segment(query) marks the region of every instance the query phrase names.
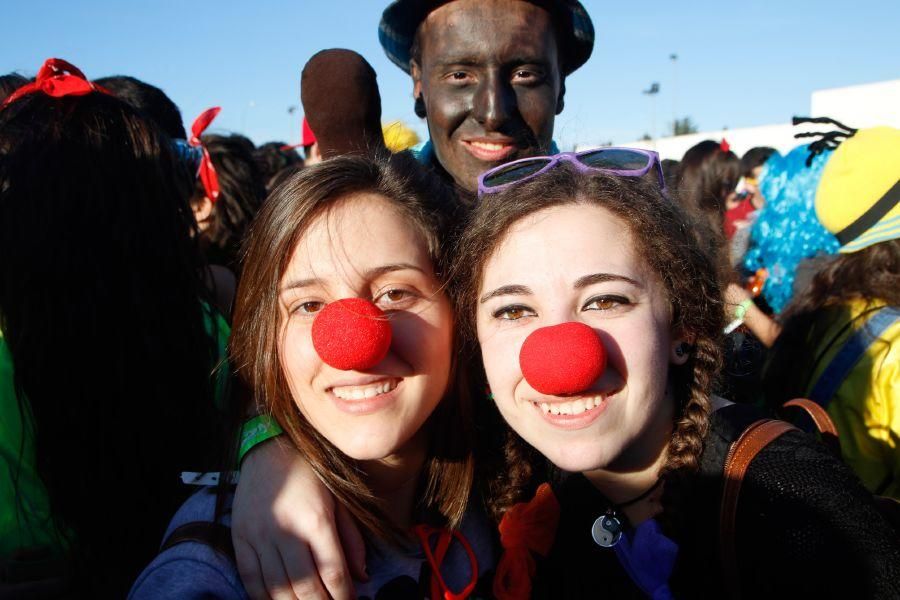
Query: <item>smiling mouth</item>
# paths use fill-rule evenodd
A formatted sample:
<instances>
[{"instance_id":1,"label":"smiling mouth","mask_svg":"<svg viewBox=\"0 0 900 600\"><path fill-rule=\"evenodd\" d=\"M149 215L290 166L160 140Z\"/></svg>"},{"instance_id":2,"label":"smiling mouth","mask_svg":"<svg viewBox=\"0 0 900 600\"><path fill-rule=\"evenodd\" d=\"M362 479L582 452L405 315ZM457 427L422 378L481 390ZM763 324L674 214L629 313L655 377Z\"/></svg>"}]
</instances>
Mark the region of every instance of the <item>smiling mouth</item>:
<instances>
[{"instance_id":1,"label":"smiling mouth","mask_svg":"<svg viewBox=\"0 0 900 600\"><path fill-rule=\"evenodd\" d=\"M469 140L470 141L463 141L463 145L469 153L480 160L491 162L501 161L507 158L517 150L517 146L511 142L494 142Z\"/></svg>"},{"instance_id":2,"label":"smiling mouth","mask_svg":"<svg viewBox=\"0 0 900 600\"><path fill-rule=\"evenodd\" d=\"M604 403L604 398L601 394L596 396L577 398L569 401L548 403L546 402L534 402L541 410L545 415L578 415L591 410L600 406Z\"/></svg>"},{"instance_id":3,"label":"smiling mouth","mask_svg":"<svg viewBox=\"0 0 900 600\"><path fill-rule=\"evenodd\" d=\"M399 379L390 379L379 382L360 386L341 386L331 388L331 392L338 398L345 400L362 400L376 397L393 391L399 385Z\"/></svg>"}]
</instances>

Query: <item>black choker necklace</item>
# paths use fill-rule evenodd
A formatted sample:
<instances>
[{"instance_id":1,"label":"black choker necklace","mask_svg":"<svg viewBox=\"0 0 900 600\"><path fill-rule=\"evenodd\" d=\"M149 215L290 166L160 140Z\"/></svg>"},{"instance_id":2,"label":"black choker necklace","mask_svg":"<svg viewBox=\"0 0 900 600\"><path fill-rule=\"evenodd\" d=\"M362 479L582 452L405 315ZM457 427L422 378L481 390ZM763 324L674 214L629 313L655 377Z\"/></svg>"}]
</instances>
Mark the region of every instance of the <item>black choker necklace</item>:
<instances>
[{"instance_id":1,"label":"black choker necklace","mask_svg":"<svg viewBox=\"0 0 900 600\"><path fill-rule=\"evenodd\" d=\"M596 544L602 547L609 548L614 547L620 540L623 534L624 528L623 520L620 516L621 510L646 498L650 495L658 488L662 481L661 479L657 479L657 481L648 489L636 497L624 502L617 504L611 504L604 513L594 521L591 530L592 537Z\"/></svg>"}]
</instances>

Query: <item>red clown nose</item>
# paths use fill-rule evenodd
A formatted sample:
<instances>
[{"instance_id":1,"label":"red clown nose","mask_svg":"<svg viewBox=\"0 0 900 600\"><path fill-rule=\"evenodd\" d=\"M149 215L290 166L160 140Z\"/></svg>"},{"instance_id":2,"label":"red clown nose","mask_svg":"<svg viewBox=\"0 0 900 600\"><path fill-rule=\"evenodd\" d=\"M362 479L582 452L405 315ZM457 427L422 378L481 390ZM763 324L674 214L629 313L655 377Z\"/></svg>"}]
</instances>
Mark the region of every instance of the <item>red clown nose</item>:
<instances>
[{"instance_id":1,"label":"red clown nose","mask_svg":"<svg viewBox=\"0 0 900 600\"><path fill-rule=\"evenodd\" d=\"M604 371L606 364L606 351L600 339L593 329L581 322L566 322L558 325L537 329L528 336L522 346L519 359L522 373L529 384L540 393L548 395L561 395L574 394L588 389Z\"/></svg>"},{"instance_id":2,"label":"red clown nose","mask_svg":"<svg viewBox=\"0 0 900 600\"><path fill-rule=\"evenodd\" d=\"M383 311L372 303L361 298L348 298L328 303L316 317L312 326L312 339L315 350L323 361L332 367L342 370L365 370L375 366L385 357L390 346L392 335L391 328Z\"/></svg>"}]
</instances>

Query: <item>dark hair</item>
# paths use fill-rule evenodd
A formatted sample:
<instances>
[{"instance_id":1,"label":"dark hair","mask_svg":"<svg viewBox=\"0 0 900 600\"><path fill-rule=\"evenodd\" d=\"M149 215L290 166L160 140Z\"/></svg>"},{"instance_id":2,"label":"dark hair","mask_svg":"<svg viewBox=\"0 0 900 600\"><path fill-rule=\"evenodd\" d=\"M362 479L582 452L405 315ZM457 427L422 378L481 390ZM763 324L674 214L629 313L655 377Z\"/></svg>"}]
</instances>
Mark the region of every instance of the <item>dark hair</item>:
<instances>
[{"instance_id":1,"label":"dark hair","mask_svg":"<svg viewBox=\"0 0 900 600\"><path fill-rule=\"evenodd\" d=\"M439 183L430 178L407 152L386 157L368 158L357 156L337 157L298 172L276 189L260 212L247 240L242 273L235 306L231 353L241 380L251 390L260 409L275 416L292 442L300 449L322 481L366 529L385 539L396 539L399 534L387 521L380 501L365 484L356 462L342 454L301 415L290 392L279 359L278 343L281 327L278 295L279 285L294 250L313 221L349 195L365 191L381 195L398 208L421 233L427 244L438 277L447 276L448 260L444 238L452 208ZM470 398L463 380L465 374L457 370L450 391L429 419L431 446L422 477L422 505L438 512L452 527L460 524L472 484L471 427Z\"/></svg>"},{"instance_id":2,"label":"dark hair","mask_svg":"<svg viewBox=\"0 0 900 600\"><path fill-rule=\"evenodd\" d=\"M288 167L303 167L304 161L296 149L283 142L267 142L255 149L254 156L268 195L277 185L275 178L280 172Z\"/></svg>"},{"instance_id":3,"label":"dark hair","mask_svg":"<svg viewBox=\"0 0 900 600\"><path fill-rule=\"evenodd\" d=\"M680 162L677 177L677 186L673 190L673 196L682 206L694 221L694 229L698 242L714 263L719 277L723 285L734 280L735 276L731 263L724 228L725 200L735 188L740 176L740 162L733 152L723 150L720 143L705 140L688 149Z\"/></svg>"},{"instance_id":4,"label":"dark hair","mask_svg":"<svg viewBox=\"0 0 900 600\"><path fill-rule=\"evenodd\" d=\"M741 173L742 177L752 177L754 169L763 165L772 155L777 153L777 150L771 147L754 147L747 151L740 159Z\"/></svg>"},{"instance_id":5,"label":"dark hair","mask_svg":"<svg viewBox=\"0 0 900 600\"><path fill-rule=\"evenodd\" d=\"M95 83L110 91L117 97L135 108L147 118L154 122L166 135L173 139L187 139L180 111L173 101L159 88L131 76L117 75L95 79Z\"/></svg>"},{"instance_id":6,"label":"dark hair","mask_svg":"<svg viewBox=\"0 0 900 600\"><path fill-rule=\"evenodd\" d=\"M15 484L33 441L37 471L47 491L54 520L68 542L69 556L80 593L92 597L123 596L138 572L157 550L160 534L185 493L178 479L179 470L205 470L207 455L217 436L210 374L216 359L214 319L201 301L200 258L192 238L193 220L167 138L126 103L104 93L54 99L38 92L21 98L0 111L0 324L13 361L16 393L24 422L34 424L33 439L26 430L19 466L11 468Z\"/></svg>"},{"instance_id":7,"label":"dark hair","mask_svg":"<svg viewBox=\"0 0 900 600\"><path fill-rule=\"evenodd\" d=\"M263 179L253 155L255 148L246 137L238 135L225 136L211 134L202 136L202 144L208 150L218 178L220 193L212 208L209 227L201 233L201 242L209 263L223 265L238 271L237 257L243 238L250 223L259 209L266 195ZM206 195L206 191L198 178L191 203L199 201Z\"/></svg>"},{"instance_id":8,"label":"dark hair","mask_svg":"<svg viewBox=\"0 0 900 600\"><path fill-rule=\"evenodd\" d=\"M826 341L825 337L839 321L846 323L845 327L852 327L846 305L853 300L862 300L871 305L857 318L866 319L870 311L884 305L900 306L900 238L871 245L857 252L839 255L816 274L808 288L797 295L784 312L784 325L763 373L767 401L775 406L806 393L811 378L824 356L813 352Z\"/></svg>"},{"instance_id":9,"label":"dark hair","mask_svg":"<svg viewBox=\"0 0 900 600\"><path fill-rule=\"evenodd\" d=\"M477 206L460 238L456 257L455 288L462 321L470 342L476 343L475 314L485 264L513 225L526 216L551 207L566 205L596 205L608 210L628 226L637 253L663 282L672 310L672 330L692 342L691 358L686 365L669 369L676 406L674 428L661 476L668 478L666 494L674 497L677 479L697 470L710 408L709 398L720 366L720 337L724 325L721 295L714 269L707 256L697 246L687 218L678 207L661 193L657 185L638 178L625 178L596 174L583 174L564 164L541 176L485 198ZM521 468L529 451L514 434L505 447L508 473L490 501L491 512L496 516L513 503L521 500L533 484L531 470Z\"/></svg>"},{"instance_id":10,"label":"dark hair","mask_svg":"<svg viewBox=\"0 0 900 600\"><path fill-rule=\"evenodd\" d=\"M29 79L15 72L13 72L0 76L0 104L10 95L15 91L29 82Z\"/></svg>"}]
</instances>

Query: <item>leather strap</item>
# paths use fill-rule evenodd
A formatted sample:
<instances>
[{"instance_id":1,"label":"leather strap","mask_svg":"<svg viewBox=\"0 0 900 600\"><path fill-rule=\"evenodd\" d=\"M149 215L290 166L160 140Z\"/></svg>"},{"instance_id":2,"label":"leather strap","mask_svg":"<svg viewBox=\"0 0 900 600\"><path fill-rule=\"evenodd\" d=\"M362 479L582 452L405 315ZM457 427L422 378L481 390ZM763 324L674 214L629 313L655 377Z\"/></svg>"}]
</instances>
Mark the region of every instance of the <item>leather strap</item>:
<instances>
[{"instance_id":1,"label":"leather strap","mask_svg":"<svg viewBox=\"0 0 900 600\"><path fill-rule=\"evenodd\" d=\"M723 572L726 588L732 591L732 597L739 598L740 585L735 540L738 501L742 483L750 464L757 454L773 441L788 431L795 429L792 425L783 421L772 419L762 419L751 424L731 446L724 467L724 487L720 512L720 548L723 565Z\"/></svg>"},{"instance_id":2,"label":"leather strap","mask_svg":"<svg viewBox=\"0 0 900 600\"><path fill-rule=\"evenodd\" d=\"M804 398L795 398L783 404L781 408L795 408L803 411L810 417L818 431L822 436L822 440L829 449L840 457L840 452L839 435L836 427L825 409L817 403L811 400Z\"/></svg>"}]
</instances>

